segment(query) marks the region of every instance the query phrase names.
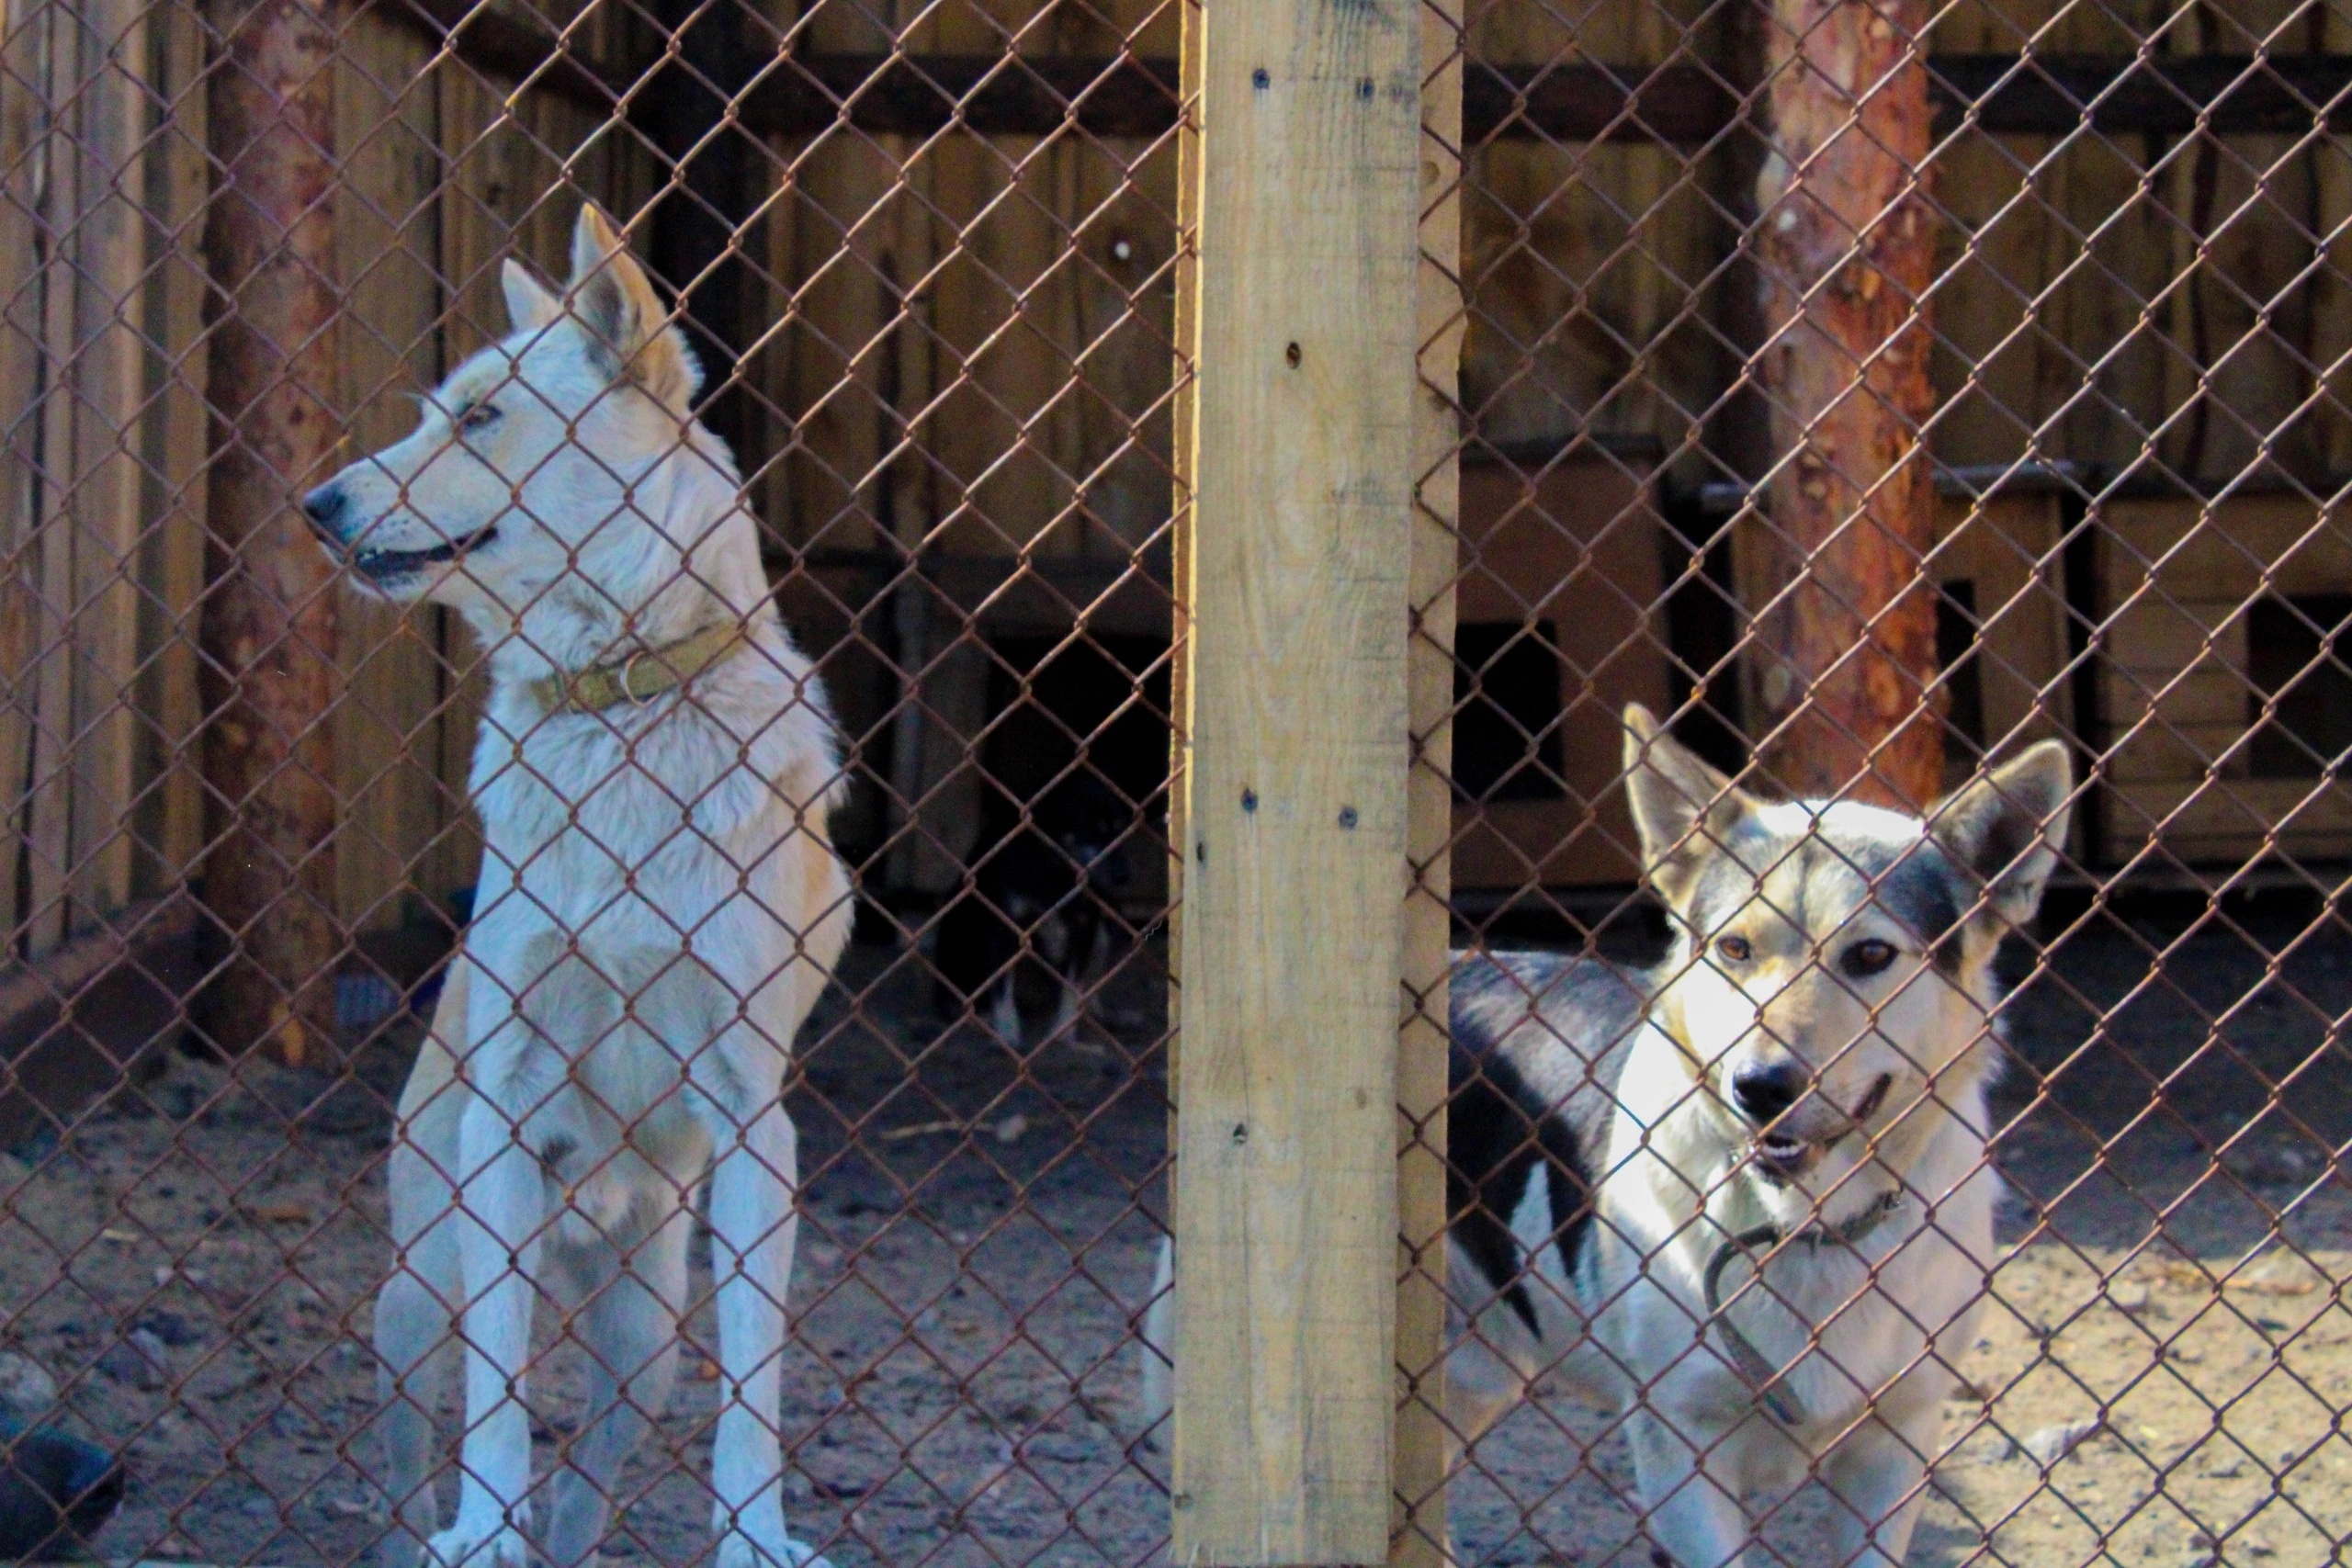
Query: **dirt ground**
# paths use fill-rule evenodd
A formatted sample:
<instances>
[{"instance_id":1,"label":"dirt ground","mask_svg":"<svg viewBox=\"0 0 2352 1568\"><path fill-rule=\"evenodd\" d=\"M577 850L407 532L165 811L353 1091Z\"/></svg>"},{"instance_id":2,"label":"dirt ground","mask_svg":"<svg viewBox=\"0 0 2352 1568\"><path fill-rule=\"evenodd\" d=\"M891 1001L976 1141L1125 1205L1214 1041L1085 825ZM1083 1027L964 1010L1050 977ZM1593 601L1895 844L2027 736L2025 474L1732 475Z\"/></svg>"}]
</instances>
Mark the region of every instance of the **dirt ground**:
<instances>
[{"instance_id":1,"label":"dirt ground","mask_svg":"<svg viewBox=\"0 0 2352 1568\"><path fill-rule=\"evenodd\" d=\"M2318 1564L2352 1533L2352 1348L2341 1285L2352 1269L2352 1190L2326 1152L2352 1141L2352 1085L2336 1023L2352 1007L2352 929L2285 908L2196 931L2102 922L2065 940L2015 1002L1998 1157L2014 1190L1984 1336L1965 1371L1984 1398L1952 1402L1914 1563ZM793 1525L843 1567L1148 1562L1165 1543L1164 1459L1138 1438L1132 1325L1148 1288L1166 1141L1155 963L1140 955L1112 987L1095 1028L1023 1062L970 1029L942 1041L904 967L865 949L808 1038L793 1110L803 1133L807 1210L786 1388ZM342 1078L176 1061L166 1074L0 1166L0 1338L62 1384L57 1420L122 1449L135 1476L130 1502L98 1544L104 1555L281 1564L351 1562L383 1529L366 1476L375 1396L367 1337L371 1290L385 1267L380 1161L414 1026L389 1030ZM1464 1563L1638 1564L1625 1453L1600 1416L1553 1398L1518 1412L1479 1444L1453 1496L1454 1534ZM707 1541L706 1469L716 1385L692 1371L632 1475L610 1557L687 1564ZM1772 1512L1761 1562L1817 1562L1821 1500L1802 1494ZM560 1354L531 1388L546 1466L574 1404L574 1371ZM2089 1420L2098 1427L2045 1470L2028 1441Z\"/></svg>"}]
</instances>

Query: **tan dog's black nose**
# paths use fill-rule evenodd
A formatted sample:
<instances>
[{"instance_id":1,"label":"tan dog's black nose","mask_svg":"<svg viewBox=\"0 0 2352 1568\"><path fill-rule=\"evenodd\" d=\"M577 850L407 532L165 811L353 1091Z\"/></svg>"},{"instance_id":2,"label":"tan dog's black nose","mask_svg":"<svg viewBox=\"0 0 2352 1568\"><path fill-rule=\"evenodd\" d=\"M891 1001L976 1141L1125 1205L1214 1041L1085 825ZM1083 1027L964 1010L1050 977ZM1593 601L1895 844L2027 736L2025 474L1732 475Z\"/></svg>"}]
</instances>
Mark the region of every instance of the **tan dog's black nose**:
<instances>
[{"instance_id":1,"label":"tan dog's black nose","mask_svg":"<svg viewBox=\"0 0 2352 1568\"><path fill-rule=\"evenodd\" d=\"M1732 1076L1733 1097L1741 1113L1758 1128L1765 1127L1787 1111L1807 1089L1807 1076L1803 1066L1792 1060L1774 1063L1749 1062L1737 1066Z\"/></svg>"},{"instance_id":2,"label":"tan dog's black nose","mask_svg":"<svg viewBox=\"0 0 2352 1568\"><path fill-rule=\"evenodd\" d=\"M338 484L331 482L310 491L301 501L301 508L315 532L330 543L339 544L343 541L335 521L345 509L345 498Z\"/></svg>"}]
</instances>

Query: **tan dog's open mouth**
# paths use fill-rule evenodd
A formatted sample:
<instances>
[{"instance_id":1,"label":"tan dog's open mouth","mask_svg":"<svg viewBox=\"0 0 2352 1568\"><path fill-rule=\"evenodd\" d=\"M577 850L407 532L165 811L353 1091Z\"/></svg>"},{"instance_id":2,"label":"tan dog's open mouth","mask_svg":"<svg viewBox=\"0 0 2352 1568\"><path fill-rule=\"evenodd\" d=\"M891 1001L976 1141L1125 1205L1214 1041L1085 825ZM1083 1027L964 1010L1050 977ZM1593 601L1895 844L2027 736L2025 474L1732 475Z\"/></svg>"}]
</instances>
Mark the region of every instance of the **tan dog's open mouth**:
<instances>
[{"instance_id":1,"label":"tan dog's open mouth","mask_svg":"<svg viewBox=\"0 0 2352 1568\"><path fill-rule=\"evenodd\" d=\"M1830 1146L1849 1135L1865 1131L1868 1122L1883 1106L1892 1087L1892 1074L1881 1074L1861 1100L1846 1114L1845 1124L1818 1137L1806 1137L1775 1127L1758 1134L1751 1142L1751 1161L1767 1179L1777 1183L1799 1179L1815 1167Z\"/></svg>"}]
</instances>

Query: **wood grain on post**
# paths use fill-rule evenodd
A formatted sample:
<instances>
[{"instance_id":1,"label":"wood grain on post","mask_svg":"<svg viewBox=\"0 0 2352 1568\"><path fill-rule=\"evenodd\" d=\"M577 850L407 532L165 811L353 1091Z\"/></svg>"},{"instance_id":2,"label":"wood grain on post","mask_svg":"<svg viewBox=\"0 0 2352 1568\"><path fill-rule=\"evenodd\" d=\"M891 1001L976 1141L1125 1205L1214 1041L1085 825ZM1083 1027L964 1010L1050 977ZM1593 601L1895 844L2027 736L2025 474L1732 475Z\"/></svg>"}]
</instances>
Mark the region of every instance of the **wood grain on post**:
<instances>
[{"instance_id":1,"label":"wood grain on post","mask_svg":"<svg viewBox=\"0 0 2352 1568\"><path fill-rule=\"evenodd\" d=\"M264 1043L290 1064L334 1048L333 970L345 944L334 910L332 706L337 692L335 588L330 564L297 511L296 498L331 473L340 430L331 403L337 373L334 328L340 304L331 200L334 179L334 23L314 0L219 0L208 13L217 39L209 96L210 145L218 172L205 242L214 294L208 386L213 450L208 504L208 584L201 626L206 713L203 765L213 823L202 879L204 903L230 952L198 1003L197 1022L218 1048L235 1053Z\"/></svg>"},{"instance_id":2,"label":"wood grain on post","mask_svg":"<svg viewBox=\"0 0 2352 1568\"><path fill-rule=\"evenodd\" d=\"M1923 0L1776 0L1768 37L1772 152L1758 179L1757 256L1769 334L1758 374L1770 408L1776 466L1764 507L1744 528L1741 571L1747 605L1758 616L1747 663L1752 721L1770 779L1795 795L1851 796L1917 807L1936 797L1941 780L1941 729L1932 683L1937 674L1934 591L1920 567L1934 540L1936 498L1918 434L1934 405L1924 299L1935 271L1935 227L1917 184L1931 144Z\"/></svg>"},{"instance_id":3,"label":"wood grain on post","mask_svg":"<svg viewBox=\"0 0 2352 1568\"><path fill-rule=\"evenodd\" d=\"M1193 359L1198 345L1198 233L1200 186L1200 88L1204 35L1204 0L1179 0L1181 118L1175 133L1177 159L1176 236L1173 254L1171 444L1173 476L1170 526L1171 661L1170 670L1170 769L1168 790L1169 904L1167 962L1169 974L1167 1073L1172 1086L1181 1073L1181 1016L1184 872L1189 842L1189 763L1191 749L1190 633L1194 441L1197 392ZM1171 1148L1175 1143L1178 1109L1171 1095L1170 1126ZM1172 1443L1172 1428L1161 1440ZM1171 1227L1174 1197L1170 1196Z\"/></svg>"},{"instance_id":4,"label":"wood grain on post","mask_svg":"<svg viewBox=\"0 0 2352 1568\"><path fill-rule=\"evenodd\" d=\"M1235 0L1204 38L1197 338L1188 691L1191 720L1179 1096L1173 1557L1228 1565L1381 1562L1390 1547L1397 1280L1397 1051L1408 817L1409 588L1412 576L1421 21L1419 0L1369 0L1343 8Z\"/></svg>"},{"instance_id":5,"label":"wood grain on post","mask_svg":"<svg viewBox=\"0 0 2352 1568\"><path fill-rule=\"evenodd\" d=\"M1414 399L1416 493L1409 597L1412 612L1408 668L1412 764L1408 787L1408 882L1403 942L1405 1012L1398 1040L1398 1194L1400 1250L1396 1358L1399 1382L1393 1466L1395 1506L1388 1568L1442 1568L1449 1559L1445 1353L1446 1201L1451 864L1453 835L1452 716L1454 703L1456 592L1461 563L1459 378L1467 320L1461 286L1464 42L1462 0L1425 0L1421 12L1424 70L1418 187L1420 208L1417 320L1419 377Z\"/></svg>"}]
</instances>

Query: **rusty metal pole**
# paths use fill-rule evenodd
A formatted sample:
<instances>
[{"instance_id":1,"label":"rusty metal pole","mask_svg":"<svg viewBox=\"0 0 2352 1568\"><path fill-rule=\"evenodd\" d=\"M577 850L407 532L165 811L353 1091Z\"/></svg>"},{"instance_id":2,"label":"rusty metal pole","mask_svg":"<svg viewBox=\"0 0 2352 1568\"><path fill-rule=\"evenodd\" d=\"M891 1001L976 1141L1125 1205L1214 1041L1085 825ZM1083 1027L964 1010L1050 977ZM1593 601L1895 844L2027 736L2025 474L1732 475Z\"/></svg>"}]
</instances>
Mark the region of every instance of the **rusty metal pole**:
<instances>
[{"instance_id":1,"label":"rusty metal pole","mask_svg":"<svg viewBox=\"0 0 2352 1568\"><path fill-rule=\"evenodd\" d=\"M212 417L207 589L200 623L206 714L202 762L210 815L201 894L227 952L196 1007L196 1022L218 1049L237 1054L262 1043L292 1066L334 1050L333 969L345 946L334 903L334 757L329 716L337 691L335 592L327 560L302 524L294 499L331 470L340 431L331 405L335 360L333 329L339 309L330 200L334 183L334 23L323 0L213 0L206 12L215 39L209 90L209 140L216 173L205 241L212 289L208 395Z\"/></svg>"},{"instance_id":2,"label":"rusty metal pole","mask_svg":"<svg viewBox=\"0 0 2352 1568\"><path fill-rule=\"evenodd\" d=\"M1793 794L1837 795L1917 807L1933 800L1941 787L1942 734L1931 683L1936 677L1935 597L1920 564L1935 540L1935 493L1918 436L1933 405L1924 298L1935 272L1935 228L1918 184L1930 147L1925 0L1774 0L1768 51L1772 151L1758 181L1759 228L1755 244L1769 333L1758 376L1770 406L1776 471L1741 552L1747 605L1759 613L1748 661L1752 734L1770 738L1762 755L1770 778Z\"/></svg>"}]
</instances>

